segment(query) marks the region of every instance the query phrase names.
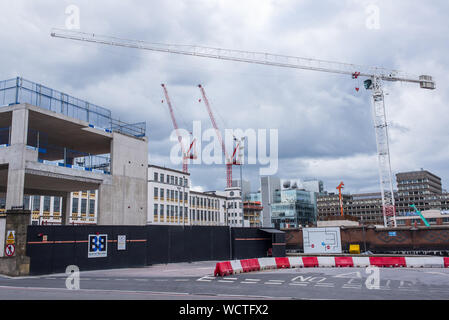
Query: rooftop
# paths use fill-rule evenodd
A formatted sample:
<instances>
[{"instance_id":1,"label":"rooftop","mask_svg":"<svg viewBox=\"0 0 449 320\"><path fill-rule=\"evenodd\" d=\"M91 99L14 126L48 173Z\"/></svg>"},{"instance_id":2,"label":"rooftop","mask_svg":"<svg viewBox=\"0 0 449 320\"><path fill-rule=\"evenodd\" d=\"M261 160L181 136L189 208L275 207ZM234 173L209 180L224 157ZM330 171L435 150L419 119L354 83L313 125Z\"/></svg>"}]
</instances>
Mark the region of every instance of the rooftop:
<instances>
[{"instance_id":1,"label":"rooftop","mask_svg":"<svg viewBox=\"0 0 449 320\"><path fill-rule=\"evenodd\" d=\"M91 127L103 129L107 132L117 132L137 137L144 137L146 130L146 123L142 122L130 124L112 118L110 110L96 105L42 85L22 78L17 76L16 78L0 81L0 107L9 106L23 103L27 103L36 106L77 119L88 122Z\"/></svg>"}]
</instances>

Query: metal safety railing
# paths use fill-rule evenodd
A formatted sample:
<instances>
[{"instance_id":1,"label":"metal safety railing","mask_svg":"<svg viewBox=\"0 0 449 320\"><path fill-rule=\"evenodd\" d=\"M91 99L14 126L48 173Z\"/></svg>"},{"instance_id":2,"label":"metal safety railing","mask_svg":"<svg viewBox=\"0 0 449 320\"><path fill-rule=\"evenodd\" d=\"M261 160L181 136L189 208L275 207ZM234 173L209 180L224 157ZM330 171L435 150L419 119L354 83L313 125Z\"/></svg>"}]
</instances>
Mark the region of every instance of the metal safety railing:
<instances>
[{"instance_id":1,"label":"metal safety railing","mask_svg":"<svg viewBox=\"0 0 449 320\"><path fill-rule=\"evenodd\" d=\"M38 147L32 147L38 150L38 161L42 163L47 164L82 170L102 173L106 174L110 174L110 155L94 155L87 153L78 151L63 147L48 145Z\"/></svg>"},{"instance_id":2,"label":"metal safety railing","mask_svg":"<svg viewBox=\"0 0 449 320\"><path fill-rule=\"evenodd\" d=\"M108 174L110 174L110 154L102 155L95 155L88 153L70 149L70 148L52 145L48 143L48 136L43 132L32 129L28 129L27 147L32 149L38 151L38 161L46 164L71 168Z\"/></svg>"},{"instance_id":3,"label":"metal safety railing","mask_svg":"<svg viewBox=\"0 0 449 320\"><path fill-rule=\"evenodd\" d=\"M88 122L92 126L110 131L114 131L138 137L145 137L146 127L146 122L141 122L134 124L128 124L118 120L112 119L110 110L47 87L19 77L16 78L0 81L0 106L7 106L22 103L27 103L74 118Z\"/></svg>"}]
</instances>

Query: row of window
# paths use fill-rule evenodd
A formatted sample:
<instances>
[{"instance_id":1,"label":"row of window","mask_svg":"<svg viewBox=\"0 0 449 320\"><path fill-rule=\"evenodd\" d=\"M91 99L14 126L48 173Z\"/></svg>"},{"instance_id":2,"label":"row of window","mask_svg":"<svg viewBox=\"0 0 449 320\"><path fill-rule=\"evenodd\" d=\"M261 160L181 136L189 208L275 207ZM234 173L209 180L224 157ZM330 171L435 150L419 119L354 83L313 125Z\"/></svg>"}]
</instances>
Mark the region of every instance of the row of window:
<instances>
[{"instance_id":1,"label":"row of window","mask_svg":"<svg viewBox=\"0 0 449 320\"><path fill-rule=\"evenodd\" d=\"M154 192L153 190L154 198L158 198L160 197L161 199L165 198L165 190L168 199L174 199L175 201L182 200L187 201L188 195L188 193L186 192L179 191L170 189L166 189L166 190L162 188L154 187Z\"/></svg>"},{"instance_id":2,"label":"row of window","mask_svg":"<svg viewBox=\"0 0 449 320\"><path fill-rule=\"evenodd\" d=\"M27 210L36 211L40 211L41 205L41 197L39 196L31 196L25 195L24 198L24 209ZM43 203L43 211L46 212L50 212L51 208L51 197L49 196L44 196ZM53 197L53 212L61 212L61 198L59 197Z\"/></svg>"},{"instance_id":3,"label":"row of window","mask_svg":"<svg viewBox=\"0 0 449 320\"><path fill-rule=\"evenodd\" d=\"M218 222L219 220L218 212L211 211L190 209L190 212L187 207L179 207L179 213L178 210L178 206L170 205L165 205L167 206L162 205L154 204L154 210L153 210L155 218L155 222L163 222L164 217L169 221L177 220L179 216L180 217L186 219L188 218L187 214L189 211L189 217L191 220L206 221Z\"/></svg>"},{"instance_id":4,"label":"row of window","mask_svg":"<svg viewBox=\"0 0 449 320\"><path fill-rule=\"evenodd\" d=\"M91 199L86 199L82 198L82 199L77 198L73 198L72 201L72 213L74 213L78 214L79 211L82 215L83 214L87 213L92 215L95 214L95 200ZM87 206L89 209L88 213L87 211ZM80 206L80 212L79 209L79 204Z\"/></svg>"},{"instance_id":5,"label":"row of window","mask_svg":"<svg viewBox=\"0 0 449 320\"><path fill-rule=\"evenodd\" d=\"M416 224L414 223L421 224L422 220L420 219L396 219L397 225L405 225L407 220L411 221L411 224ZM430 218L425 220L430 224L437 224L437 219L435 218ZM449 223L449 218L443 218L442 221L442 223Z\"/></svg>"},{"instance_id":6,"label":"row of window","mask_svg":"<svg viewBox=\"0 0 449 320\"><path fill-rule=\"evenodd\" d=\"M187 187L188 185L188 180L187 178L179 177L171 175L165 175L162 173L154 172L154 181L164 183L181 186Z\"/></svg>"},{"instance_id":7,"label":"row of window","mask_svg":"<svg viewBox=\"0 0 449 320\"><path fill-rule=\"evenodd\" d=\"M190 200L191 205L195 206L210 207L217 209L219 209L219 201L218 199L214 199L206 198L196 196L192 196L191 195Z\"/></svg>"},{"instance_id":8,"label":"row of window","mask_svg":"<svg viewBox=\"0 0 449 320\"><path fill-rule=\"evenodd\" d=\"M398 181L398 185L406 184L421 183L425 183L429 182L429 179L427 178L423 179L408 180L404 180Z\"/></svg>"}]
</instances>

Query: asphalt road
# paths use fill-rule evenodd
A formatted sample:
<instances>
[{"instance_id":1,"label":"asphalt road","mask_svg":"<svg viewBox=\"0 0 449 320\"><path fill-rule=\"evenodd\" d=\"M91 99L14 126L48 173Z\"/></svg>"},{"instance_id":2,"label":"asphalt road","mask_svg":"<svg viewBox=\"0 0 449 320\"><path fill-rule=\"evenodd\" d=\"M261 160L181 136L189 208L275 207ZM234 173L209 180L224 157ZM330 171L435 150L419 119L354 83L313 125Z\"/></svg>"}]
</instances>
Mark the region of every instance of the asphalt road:
<instances>
[{"instance_id":1,"label":"asphalt road","mask_svg":"<svg viewBox=\"0 0 449 320\"><path fill-rule=\"evenodd\" d=\"M449 300L449 269L436 269L380 268L378 287L372 278L372 274L364 268L344 268L288 269L246 273L223 277L213 277L215 262L198 262L151 266L145 268L92 271L80 271L79 290L70 290L66 288L67 274L60 274L31 277L11 278L0 275L0 300L29 300L67 300L75 299L92 300L122 300L126 299L165 300L267 300L316 299L340 300ZM370 290L369 284L376 286ZM69 284L76 283L70 280Z\"/></svg>"}]
</instances>

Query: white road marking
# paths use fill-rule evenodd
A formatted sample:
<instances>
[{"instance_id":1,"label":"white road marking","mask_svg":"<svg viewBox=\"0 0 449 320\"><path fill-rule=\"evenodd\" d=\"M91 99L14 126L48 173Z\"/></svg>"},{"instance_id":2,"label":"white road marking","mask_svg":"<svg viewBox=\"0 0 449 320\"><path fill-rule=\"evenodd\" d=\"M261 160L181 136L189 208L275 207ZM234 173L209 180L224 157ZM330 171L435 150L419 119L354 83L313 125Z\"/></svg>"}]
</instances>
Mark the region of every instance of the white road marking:
<instances>
[{"instance_id":1,"label":"white road marking","mask_svg":"<svg viewBox=\"0 0 449 320\"><path fill-rule=\"evenodd\" d=\"M215 279L214 277L210 276L207 275L207 276L202 277L196 280L197 281L201 281L210 282Z\"/></svg>"},{"instance_id":2,"label":"white road marking","mask_svg":"<svg viewBox=\"0 0 449 320\"><path fill-rule=\"evenodd\" d=\"M437 272L423 272L429 274L434 274L448 276L449 278L449 274Z\"/></svg>"},{"instance_id":3,"label":"white road marking","mask_svg":"<svg viewBox=\"0 0 449 320\"><path fill-rule=\"evenodd\" d=\"M234 281L222 280L218 280L218 282L225 283L234 283Z\"/></svg>"},{"instance_id":4,"label":"white road marking","mask_svg":"<svg viewBox=\"0 0 449 320\"><path fill-rule=\"evenodd\" d=\"M332 283L318 283L316 284L314 285L320 287L333 287L336 285Z\"/></svg>"},{"instance_id":5,"label":"white road marking","mask_svg":"<svg viewBox=\"0 0 449 320\"><path fill-rule=\"evenodd\" d=\"M362 278L360 272L349 272L351 273L346 273L333 276L333 277L340 278L349 278L353 279L356 278L360 278L358 279Z\"/></svg>"},{"instance_id":6,"label":"white road marking","mask_svg":"<svg viewBox=\"0 0 449 320\"><path fill-rule=\"evenodd\" d=\"M71 294L79 292L97 292L106 293L104 292L113 293L139 294L156 295L165 295L163 294L172 295L180 295L184 296L186 295L190 295L190 293L176 292L166 292L144 291L125 290L103 289L87 289L69 290L65 288L31 287L24 287L4 286L0 286L0 289L6 288L4 289L25 290L48 291L55 291L70 292Z\"/></svg>"},{"instance_id":7,"label":"white road marking","mask_svg":"<svg viewBox=\"0 0 449 320\"><path fill-rule=\"evenodd\" d=\"M349 289L360 289L363 287L360 285L348 285L346 284L342 286L342 288Z\"/></svg>"}]
</instances>

